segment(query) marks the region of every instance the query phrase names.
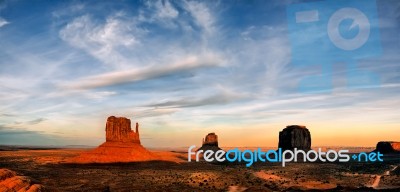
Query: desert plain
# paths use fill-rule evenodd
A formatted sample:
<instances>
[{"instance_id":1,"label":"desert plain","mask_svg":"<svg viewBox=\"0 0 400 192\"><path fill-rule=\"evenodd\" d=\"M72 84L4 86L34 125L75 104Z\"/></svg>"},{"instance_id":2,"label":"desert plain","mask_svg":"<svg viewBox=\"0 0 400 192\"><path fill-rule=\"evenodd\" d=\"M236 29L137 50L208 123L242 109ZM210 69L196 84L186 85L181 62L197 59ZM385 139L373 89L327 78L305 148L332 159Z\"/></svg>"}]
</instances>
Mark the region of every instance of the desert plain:
<instances>
[{"instance_id":1,"label":"desert plain","mask_svg":"<svg viewBox=\"0 0 400 192\"><path fill-rule=\"evenodd\" d=\"M360 163L356 162L344 163L300 163L289 163L284 167L279 163L255 163L251 167L247 167L243 164L222 163L218 164L208 163L203 161L197 162L187 162L187 151L183 148L175 149L148 149L154 154L163 156L164 160L121 163L104 163L90 164L72 163L68 161L84 152L89 151L93 149L39 148L29 148L17 146L2 146L0 153L0 167L13 171L18 175L28 177L31 184L38 184L44 187L41 191L301 191L305 190L320 191L373 191L377 190L400 191L400 161L398 155L386 158L384 162L378 163ZM371 151L375 148L352 148L353 152Z\"/></svg>"}]
</instances>

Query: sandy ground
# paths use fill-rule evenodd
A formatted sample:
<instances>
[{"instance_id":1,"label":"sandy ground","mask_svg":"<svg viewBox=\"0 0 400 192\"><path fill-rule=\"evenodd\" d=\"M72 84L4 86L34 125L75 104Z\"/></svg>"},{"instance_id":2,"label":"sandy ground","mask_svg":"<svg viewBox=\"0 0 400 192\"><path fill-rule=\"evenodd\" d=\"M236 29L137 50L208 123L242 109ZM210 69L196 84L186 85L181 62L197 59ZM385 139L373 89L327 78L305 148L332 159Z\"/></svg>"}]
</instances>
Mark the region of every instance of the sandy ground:
<instances>
[{"instance_id":1,"label":"sandy ground","mask_svg":"<svg viewBox=\"0 0 400 192\"><path fill-rule=\"evenodd\" d=\"M186 152L156 151L152 150L151 152L165 158L163 161L136 162L128 163L100 164L71 164L65 163L67 159L74 157L89 149L52 149L50 150L34 150L0 151L0 168L6 168L14 171L18 174L30 177L51 191L167 191L263 191L302 190L318 189L322 190L331 189L348 191L361 190L372 190L372 188L400 190L400 173L398 169L399 161L388 161L380 163L290 163L284 168L278 163L258 163L249 168L242 164L211 164L203 162L187 162L187 156Z\"/></svg>"}]
</instances>

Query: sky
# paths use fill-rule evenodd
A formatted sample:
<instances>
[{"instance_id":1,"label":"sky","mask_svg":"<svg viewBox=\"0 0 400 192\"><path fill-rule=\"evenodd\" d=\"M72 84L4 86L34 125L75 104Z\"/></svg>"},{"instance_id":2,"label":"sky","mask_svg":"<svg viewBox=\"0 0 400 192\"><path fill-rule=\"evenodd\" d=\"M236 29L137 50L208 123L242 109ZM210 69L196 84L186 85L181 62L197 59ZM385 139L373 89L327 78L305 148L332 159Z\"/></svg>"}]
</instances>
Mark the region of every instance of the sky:
<instances>
[{"instance_id":1,"label":"sky","mask_svg":"<svg viewBox=\"0 0 400 192\"><path fill-rule=\"evenodd\" d=\"M206 133L215 132L219 137L220 146L272 146L277 146L279 132L288 125L297 124L306 125L311 133L313 146L375 146L379 140L400 140L400 2L395 0L378 0L371 8L377 12L371 21L369 37L375 42L361 47L362 51L343 54L333 50L334 45L327 40L325 14L340 8L331 6L325 0L306 5L319 7L318 23L308 23L309 29L323 30L317 33L301 29L293 28L293 14L288 14L293 7L305 5L303 1L263 1L259 0L211 1L50 1L0 0L0 145L98 145L105 141L105 123L108 116L124 116L140 124L141 143L147 147L180 147L200 144ZM365 25L362 23L355 27L344 21L339 25L339 33L352 39ZM354 77L355 72L370 74L374 83L358 83L355 88L347 83L360 77L371 77L363 75ZM311 91L302 87L304 82L315 87ZM322 78L305 80L311 75L322 75ZM307 65L317 61L324 63L320 65ZM313 38L326 38L321 43ZM342 2L337 6L349 6ZM348 33L340 31L348 29Z\"/></svg>"}]
</instances>

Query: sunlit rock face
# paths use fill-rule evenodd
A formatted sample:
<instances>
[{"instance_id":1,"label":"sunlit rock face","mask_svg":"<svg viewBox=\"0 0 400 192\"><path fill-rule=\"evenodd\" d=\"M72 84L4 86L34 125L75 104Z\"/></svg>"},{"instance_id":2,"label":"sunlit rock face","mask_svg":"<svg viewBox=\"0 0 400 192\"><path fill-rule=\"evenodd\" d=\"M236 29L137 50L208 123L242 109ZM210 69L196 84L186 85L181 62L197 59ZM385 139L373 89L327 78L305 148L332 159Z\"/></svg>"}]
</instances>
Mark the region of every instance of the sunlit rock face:
<instances>
[{"instance_id":1,"label":"sunlit rock face","mask_svg":"<svg viewBox=\"0 0 400 192\"><path fill-rule=\"evenodd\" d=\"M303 150L310 150L311 148L311 135L309 131L305 126L299 125L289 125L281 131L279 133L279 142L278 147L283 149L281 150L292 150L295 148Z\"/></svg>"},{"instance_id":2,"label":"sunlit rock face","mask_svg":"<svg viewBox=\"0 0 400 192\"><path fill-rule=\"evenodd\" d=\"M123 117L119 117L111 116L107 118L106 127L106 142L123 142L136 143L140 144L139 133L139 125L140 124L136 123L136 131L134 132L131 128L131 123L130 119Z\"/></svg>"},{"instance_id":3,"label":"sunlit rock face","mask_svg":"<svg viewBox=\"0 0 400 192\"><path fill-rule=\"evenodd\" d=\"M19 176L13 171L6 169L0 169L0 191L11 192L17 191L36 192L44 191L45 189L42 185L38 184L35 184L33 180L29 177L23 176Z\"/></svg>"},{"instance_id":4,"label":"sunlit rock face","mask_svg":"<svg viewBox=\"0 0 400 192\"><path fill-rule=\"evenodd\" d=\"M378 141L375 151L378 151L383 154L400 153L400 142L392 141L380 141L379 143Z\"/></svg>"}]
</instances>

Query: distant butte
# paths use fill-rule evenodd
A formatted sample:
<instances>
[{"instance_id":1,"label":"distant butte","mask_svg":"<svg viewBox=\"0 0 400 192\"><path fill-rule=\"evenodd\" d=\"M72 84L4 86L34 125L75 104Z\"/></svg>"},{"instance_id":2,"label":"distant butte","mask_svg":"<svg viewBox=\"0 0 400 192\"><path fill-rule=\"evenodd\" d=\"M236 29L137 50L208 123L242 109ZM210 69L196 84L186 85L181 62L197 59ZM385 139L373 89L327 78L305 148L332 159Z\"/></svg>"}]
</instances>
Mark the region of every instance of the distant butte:
<instances>
[{"instance_id":1,"label":"distant butte","mask_svg":"<svg viewBox=\"0 0 400 192\"><path fill-rule=\"evenodd\" d=\"M392 141L381 141L377 143L375 151L377 151L383 154L391 154L400 153L400 142Z\"/></svg>"},{"instance_id":2,"label":"distant butte","mask_svg":"<svg viewBox=\"0 0 400 192\"><path fill-rule=\"evenodd\" d=\"M131 128L131 123L130 119L123 117L119 117L111 116L107 118L105 132L106 130L106 141L98 147L93 150L83 153L77 157L73 159L73 162L80 163L106 163L125 162L144 161L155 160L159 159L158 156L149 151L142 146L140 141L139 132L139 125L140 124L136 123L136 128L134 132Z\"/></svg>"},{"instance_id":3,"label":"distant butte","mask_svg":"<svg viewBox=\"0 0 400 192\"><path fill-rule=\"evenodd\" d=\"M218 136L214 133L208 133L204 139L203 137L202 146L197 150L212 150L214 151L221 150L218 146Z\"/></svg>"},{"instance_id":4,"label":"distant butte","mask_svg":"<svg viewBox=\"0 0 400 192\"><path fill-rule=\"evenodd\" d=\"M307 126L299 125L289 125L281 131L279 133L279 139L278 148L282 148L282 150L294 150L294 148L300 149L302 150L306 150L306 151L311 149L311 135L309 131L306 127Z\"/></svg>"}]
</instances>

